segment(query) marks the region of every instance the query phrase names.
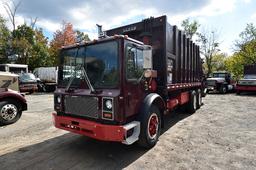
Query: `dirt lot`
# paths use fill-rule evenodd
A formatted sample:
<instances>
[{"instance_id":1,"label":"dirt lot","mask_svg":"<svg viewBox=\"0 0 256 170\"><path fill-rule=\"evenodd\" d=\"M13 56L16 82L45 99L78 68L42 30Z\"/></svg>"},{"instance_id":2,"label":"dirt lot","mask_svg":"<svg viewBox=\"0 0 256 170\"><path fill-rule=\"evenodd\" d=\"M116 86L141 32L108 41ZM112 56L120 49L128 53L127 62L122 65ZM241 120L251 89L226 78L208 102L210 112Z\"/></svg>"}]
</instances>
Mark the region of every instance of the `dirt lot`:
<instances>
[{"instance_id":1,"label":"dirt lot","mask_svg":"<svg viewBox=\"0 0 256 170\"><path fill-rule=\"evenodd\" d=\"M208 95L204 100L205 105L194 114L190 116L186 114L174 114L167 117L166 125L164 132L161 136L157 145L153 149L146 151L135 145L127 146L117 143L111 143L101 142L60 130L56 129L52 126L52 121L51 114L53 106L52 95L46 94L36 94L27 96L29 104L29 111L25 112L17 123L6 127L0 127L0 165L1 169L72 169L120 169L124 168L131 169L256 169L256 95L248 95L236 96L235 94L219 95Z\"/></svg>"}]
</instances>

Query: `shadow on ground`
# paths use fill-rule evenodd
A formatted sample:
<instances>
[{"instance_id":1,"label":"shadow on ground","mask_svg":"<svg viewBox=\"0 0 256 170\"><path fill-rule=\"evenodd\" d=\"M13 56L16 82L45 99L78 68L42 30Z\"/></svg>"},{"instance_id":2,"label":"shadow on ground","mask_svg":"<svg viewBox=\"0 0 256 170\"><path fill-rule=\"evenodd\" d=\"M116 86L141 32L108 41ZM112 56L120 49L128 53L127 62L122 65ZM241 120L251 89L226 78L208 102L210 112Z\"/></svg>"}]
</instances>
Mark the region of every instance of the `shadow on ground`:
<instances>
[{"instance_id":1,"label":"shadow on ground","mask_svg":"<svg viewBox=\"0 0 256 170\"><path fill-rule=\"evenodd\" d=\"M47 169L77 169L121 169L128 166L148 151L143 149L136 145L127 146L119 143L109 142L104 142L98 141L81 136L69 133L67 134L47 140L37 144L32 145L27 147L21 148L17 151L0 156L0 161L1 169ZM165 117L165 127L163 133L173 126L178 122L183 119L184 119L190 115L179 113L173 114Z\"/></svg>"}]
</instances>

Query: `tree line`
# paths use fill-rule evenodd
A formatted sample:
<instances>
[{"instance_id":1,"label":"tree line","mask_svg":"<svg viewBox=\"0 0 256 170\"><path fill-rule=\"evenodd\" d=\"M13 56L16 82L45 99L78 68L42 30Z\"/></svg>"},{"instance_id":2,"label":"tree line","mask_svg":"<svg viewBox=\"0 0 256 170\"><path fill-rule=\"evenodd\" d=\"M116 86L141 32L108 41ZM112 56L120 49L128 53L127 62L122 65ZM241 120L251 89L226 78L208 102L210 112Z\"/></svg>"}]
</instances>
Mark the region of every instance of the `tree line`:
<instances>
[{"instance_id":1,"label":"tree line","mask_svg":"<svg viewBox=\"0 0 256 170\"><path fill-rule=\"evenodd\" d=\"M243 69L245 65L256 64L256 28L253 23L248 23L244 30L240 33L238 39L233 44L235 52L230 56L222 52L219 48L220 44L219 35L218 31L214 30L205 30L198 32L200 25L197 21L191 21L188 19L183 20L181 25L187 37L191 38L195 38L197 42L200 46L201 51L204 61L203 66L204 72L208 77L214 71L227 71L231 72L234 78L237 79L241 78L243 75Z\"/></svg>"},{"instance_id":2,"label":"tree line","mask_svg":"<svg viewBox=\"0 0 256 170\"><path fill-rule=\"evenodd\" d=\"M17 25L15 20L16 16L20 3L15 4L12 0L10 3L5 3L4 6L8 15L8 20L0 16L0 63L7 63L28 64L30 71L38 67L53 66L57 66L58 62L58 56L59 50L62 46L74 44L74 43L84 41L88 41L89 39L88 35L84 33L74 29L72 24L68 22L63 21L61 28L53 33L53 37L50 41L44 34L42 28L36 27L36 23L39 18L32 19L29 24L25 22L21 25ZM11 22L12 28L7 28L7 22Z\"/></svg>"},{"instance_id":3,"label":"tree line","mask_svg":"<svg viewBox=\"0 0 256 170\"><path fill-rule=\"evenodd\" d=\"M59 49L63 46L72 44L83 41L89 41L88 35L78 30L74 30L72 23L62 21L62 27L54 32L52 40L49 40L44 34L42 28L36 27L37 17L31 20L29 24L24 22L23 24L17 26L15 18L20 5L20 2L16 4L11 0L10 2L3 4L8 15L8 21L0 15L0 63L7 63L14 62L18 64L28 64L30 71L37 67L52 66L58 66L58 61ZM208 76L214 71L222 71L226 70L232 73L235 78L238 79L243 75L243 65L256 64L256 27L251 23L247 24L246 28L240 34L237 41L234 42L235 51L233 55L229 56L221 51L219 48L220 44L219 35L218 31L203 29L199 32L199 28L201 25L196 21L192 21L189 19L185 19L181 25L188 38L195 39L200 46L201 52L204 59L203 67L204 73ZM7 28L7 21L11 22L12 28Z\"/></svg>"}]
</instances>

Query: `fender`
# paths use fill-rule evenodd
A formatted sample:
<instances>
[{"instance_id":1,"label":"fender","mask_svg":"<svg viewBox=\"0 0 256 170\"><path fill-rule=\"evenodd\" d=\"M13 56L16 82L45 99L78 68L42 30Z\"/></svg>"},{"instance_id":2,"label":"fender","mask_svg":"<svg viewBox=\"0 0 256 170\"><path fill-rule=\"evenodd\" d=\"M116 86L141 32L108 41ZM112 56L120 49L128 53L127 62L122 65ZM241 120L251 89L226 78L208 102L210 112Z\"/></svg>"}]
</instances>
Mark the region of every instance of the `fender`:
<instances>
[{"instance_id":1,"label":"fender","mask_svg":"<svg viewBox=\"0 0 256 170\"><path fill-rule=\"evenodd\" d=\"M23 110L27 110L27 102L26 100L21 94L14 91L3 91L5 92L1 92L0 95L0 100L5 99L9 99L7 98L12 99L14 99L18 101L20 101Z\"/></svg>"},{"instance_id":2,"label":"fender","mask_svg":"<svg viewBox=\"0 0 256 170\"><path fill-rule=\"evenodd\" d=\"M166 105L163 99L159 94L155 93L151 93L147 95L144 99L142 103L142 106L140 110L140 113L148 112L152 104L156 104L160 110L161 114L162 114L166 107Z\"/></svg>"}]
</instances>

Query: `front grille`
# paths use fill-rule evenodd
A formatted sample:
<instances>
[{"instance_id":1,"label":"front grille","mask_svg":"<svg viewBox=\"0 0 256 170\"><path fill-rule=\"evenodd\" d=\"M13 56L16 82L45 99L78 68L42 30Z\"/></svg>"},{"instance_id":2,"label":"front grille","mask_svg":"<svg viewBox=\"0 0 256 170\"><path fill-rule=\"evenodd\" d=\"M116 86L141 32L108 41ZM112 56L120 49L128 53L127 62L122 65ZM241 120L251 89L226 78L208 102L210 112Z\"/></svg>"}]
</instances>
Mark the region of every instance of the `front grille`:
<instances>
[{"instance_id":1,"label":"front grille","mask_svg":"<svg viewBox=\"0 0 256 170\"><path fill-rule=\"evenodd\" d=\"M215 86L215 80L207 80L207 85L210 86Z\"/></svg>"},{"instance_id":2,"label":"front grille","mask_svg":"<svg viewBox=\"0 0 256 170\"><path fill-rule=\"evenodd\" d=\"M96 97L84 96L73 96L67 95L64 100L65 106L65 113L68 114L93 118L98 118L98 100Z\"/></svg>"}]
</instances>

